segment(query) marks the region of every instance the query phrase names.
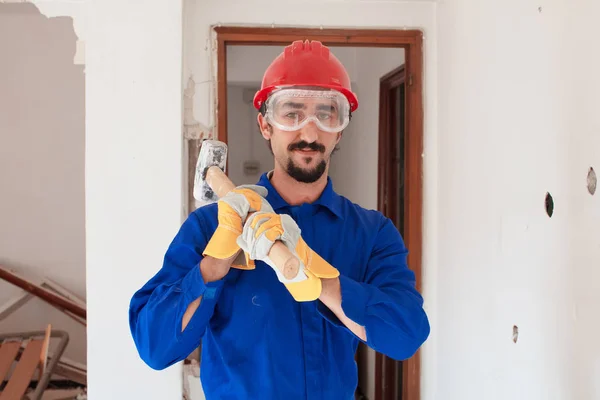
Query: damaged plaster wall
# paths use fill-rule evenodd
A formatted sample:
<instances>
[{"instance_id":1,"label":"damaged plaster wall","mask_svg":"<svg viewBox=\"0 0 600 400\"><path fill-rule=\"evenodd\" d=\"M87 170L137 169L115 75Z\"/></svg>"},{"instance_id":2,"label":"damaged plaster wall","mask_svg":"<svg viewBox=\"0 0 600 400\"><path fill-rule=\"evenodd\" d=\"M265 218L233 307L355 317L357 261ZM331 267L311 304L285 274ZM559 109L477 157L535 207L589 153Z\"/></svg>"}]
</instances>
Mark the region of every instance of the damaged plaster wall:
<instances>
[{"instance_id":1,"label":"damaged plaster wall","mask_svg":"<svg viewBox=\"0 0 600 400\"><path fill-rule=\"evenodd\" d=\"M0 212L0 263L16 270L27 277L49 277L82 299L86 298L84 180L85 108L85 81L81 42L75 32L73 19L67 16L47 17L32 3L0 3L0 53L3 60L0 64L0 189L3 197ZM35 297L0 323L0 331L4 332L43 329L50 322L55 329L68 330L70 341L65 353L65 357L81 363L86 363L86 328ZM19 293L20 289L0 281L0 303Z\"/></svg>"},{"instance_id":2,"label":"damaged plaster wall","mask_svg":"<svg viewBox=\"0 0 600 400\"><path fill-rule=\"evenodd\" d=\"M27 277L48 277L81 298L85 300L85 230L84 191L85 85L84 66L75 64L78 40L71 17L48 17L42 14L36 5L29 3L0 3L0 51L3 60L0 64L0 185L2 196L0 214L0 263L12 268ZM86 363L86 331L84 327L39 299L35 297L0 323L0 331L6 332L43 329L50 322L55 329L68 330L70 341L65 353L65 357L81 363ZM0 304L19 293L20 289L0 280Z\"/></svg>"},{"instance_id":3,"label":"damaged plaster wall","mask_svg":"<svg viewBox=\"0 0 600 400\"><path fill-rule=\"evenodd\" d=\"M0 3L6 3L21 4L26 3L35 5L39 12L48 18L63 17L71 18L72 23L76 36L76 50L73 56L73 63L79 65L85 65L85 36L87 21L87 6L88 0L0 0Z\"/></svg>"},{"instance_id":4,"label":"damaged plaster wall","mask_svg":"<svg viewBox=\"0 0 600 400\"><path fill-rule=\"evenodd\" d=\"M511 0L502 2L440 2L438 7L439 89L439 190L438 305L436 362L429 365L426 374L437 378L427 399L554 399L559 400L600 399L600 322L597 309L600 302L600 197L589 192L586 181L590 169L600 166L600 116L598 109L600 50L598 46L600 5L597 1L529 1ZM552 212L546 204L547 192L554 199Z\"/></svg>"},{"instance_id":5,"label":"damaged plaster wall","mask_svg":"<svg viewBox=\"0 0 600 400\"><path fill-rule=\"evenodd\" d=\"M598 110L600 87L600 48L597 43L600 33L600 1L585 1L574 7L570 2L564 15L566 16L568 37L575 37L579 39L572 42L565 37L570 45L561 56L565 63L564 71L576 70L572 82L563 82L567 89L568 96L565 100L566 124L563 128L567 138L569 167L565 170L566 192L557 205L557 212L563 212L558 206L568 207L568 231L563 236L564 241L562 245L568 248L568 258L564 264L565 273L571 276L573 298L568 302L570 319L560 320L561 330L565 330L564 325L572 325L574 335L571 346L573 361L577 368L572 373L574 391L569 398L576 399L600 399L600 320L599 316L600 296L600 194L596 189L595 171L600 170L600 114Z\"/></svg>"}]
</instances>

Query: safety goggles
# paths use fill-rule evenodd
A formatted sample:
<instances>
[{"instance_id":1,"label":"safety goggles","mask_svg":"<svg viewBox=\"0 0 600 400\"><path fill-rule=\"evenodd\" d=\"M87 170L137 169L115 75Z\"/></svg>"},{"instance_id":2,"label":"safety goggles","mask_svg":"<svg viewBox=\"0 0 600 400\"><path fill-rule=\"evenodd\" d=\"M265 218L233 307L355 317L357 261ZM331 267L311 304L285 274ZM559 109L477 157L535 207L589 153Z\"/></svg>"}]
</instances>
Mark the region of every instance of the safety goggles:
<instances>
[{"instance_id":1,"label":"safety goggles","mask_svg":"<svg viewBox=\"0 0 600 400\"><path fill-rule=\"evenodd\" d=\"M312 120L320 130L331 133L340 132L348 126L350 119L350 106L346 97L340 92L332 90L292 89L287 88L273 92L265 104L266 108L265 116L269 122L281 130L288 131L297 131L305 126Z\"/></svg>"}]
</instances>

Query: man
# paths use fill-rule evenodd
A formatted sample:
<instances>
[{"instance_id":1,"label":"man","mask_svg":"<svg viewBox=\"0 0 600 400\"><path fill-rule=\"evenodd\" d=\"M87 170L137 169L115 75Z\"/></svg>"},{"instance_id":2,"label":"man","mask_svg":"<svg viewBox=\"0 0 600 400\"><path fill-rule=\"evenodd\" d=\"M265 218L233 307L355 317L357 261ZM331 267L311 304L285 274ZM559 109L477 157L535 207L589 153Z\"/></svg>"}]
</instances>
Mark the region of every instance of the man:
<instances>
[{"instance_id":1,"label":"man","mask_svg":"<svg viewBox=\"0 0 600 400\"><path fill-rule=\"evenodd\" d=\"M202 207L191 213L167 250L162 268L133 297L130 307L131 331L141 358L152 368L163 369L185 358L202 343L201 379L207 399L353 399L357 383L357 368L354 358L359 341L399 361L411 357L428 337L430 328L421 297L415 288L415 276L406 263L407 250L396 227L379 212L364 209L334 192L328 173L330 157L358 104L345 69L329 49L318 42L298 41L287 47L268 68L254 102L258 111L258 124L274 155L274 169L261 177L257 185L241 186L215 204ZM268 258L269 250L275 240L280 240L301 260L301 270L294 279L286 280ZM241 251L245 255L246 263L234 262Z\"/></svg>"}]
</instances>

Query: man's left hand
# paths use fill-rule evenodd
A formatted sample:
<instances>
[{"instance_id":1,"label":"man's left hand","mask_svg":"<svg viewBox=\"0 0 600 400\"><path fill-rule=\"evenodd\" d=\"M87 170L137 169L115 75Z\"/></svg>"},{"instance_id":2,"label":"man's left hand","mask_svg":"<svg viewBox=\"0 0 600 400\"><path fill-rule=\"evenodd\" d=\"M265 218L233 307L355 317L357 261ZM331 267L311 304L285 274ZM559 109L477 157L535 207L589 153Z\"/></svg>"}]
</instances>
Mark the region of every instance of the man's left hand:
<instances>
[{"instance_id":1,"label":"man's left hand","mask_svg":"<svg viewBox=\"0 0 600 400\"><path fill-rule=\"evenodd\" d=\"M289 215L270 212L257 212L250 216L244 225L243 231L237 240L238 245L246 252L250 259L263 261L274 269L278 278L282 282L297 301L310 301L315 300L320 296L322 289L321 278L335 278L339 276L339 271L332 266L309 247L302 238L300 229L294 220ZM301 265L298 275L292 280L286 279L268 257L269 251L276 240L281 240L300 261Z\"/></svg>"}]
</instances>

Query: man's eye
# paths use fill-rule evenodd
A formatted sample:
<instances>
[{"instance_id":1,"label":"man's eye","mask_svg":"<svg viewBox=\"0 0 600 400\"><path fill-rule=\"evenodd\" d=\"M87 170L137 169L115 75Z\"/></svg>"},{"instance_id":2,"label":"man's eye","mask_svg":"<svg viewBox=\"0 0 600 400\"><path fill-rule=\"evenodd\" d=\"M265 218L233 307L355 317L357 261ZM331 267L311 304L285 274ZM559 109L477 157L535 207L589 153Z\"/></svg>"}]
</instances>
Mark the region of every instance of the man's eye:
<instances>
[{"instance_id":1,"label":"man's eye","mask_svg":"<svg viewBox=\"0 0 600 400\"><path fill-rule=\"evenodd\" d=\"M298 113L296 112L290 112L286 114L285 115L286 118L294 119L298 118Z\"/></svg>"},{"instance_id":2,"label":"man's eye","mask_svg":"<svg viewBox=\"0 0 600 400\"><path fill-rule=\"evenodd\" d=\"M319 113L317 117L318 117L319 120L326 120L331 119L331 114L327 113Z\"/></svg>"}]
</instances>

